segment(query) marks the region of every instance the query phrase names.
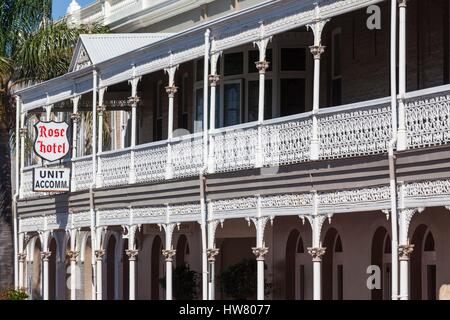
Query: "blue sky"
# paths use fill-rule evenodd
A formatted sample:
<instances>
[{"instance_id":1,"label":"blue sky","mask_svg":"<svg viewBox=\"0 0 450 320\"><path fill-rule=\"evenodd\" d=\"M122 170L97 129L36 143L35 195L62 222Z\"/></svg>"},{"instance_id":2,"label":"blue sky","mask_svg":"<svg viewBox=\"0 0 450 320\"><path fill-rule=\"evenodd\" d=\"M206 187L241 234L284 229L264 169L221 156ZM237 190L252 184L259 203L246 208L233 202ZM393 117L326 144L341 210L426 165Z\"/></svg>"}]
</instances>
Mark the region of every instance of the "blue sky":
<instances>
[{"instance_id":1,"label":"blue sky","mask_svg":"<svg viewBox=\"0 0 450 320\"><path fill-rule=\"evenodd\" d=\"M53 18L56 19L62 16L66 13L69 3L70 5L71 0L53 0ZM84 7L85 6L90 3L94 2L96 0L77 0L80 6Z\"/></svg>"}]
</instances>

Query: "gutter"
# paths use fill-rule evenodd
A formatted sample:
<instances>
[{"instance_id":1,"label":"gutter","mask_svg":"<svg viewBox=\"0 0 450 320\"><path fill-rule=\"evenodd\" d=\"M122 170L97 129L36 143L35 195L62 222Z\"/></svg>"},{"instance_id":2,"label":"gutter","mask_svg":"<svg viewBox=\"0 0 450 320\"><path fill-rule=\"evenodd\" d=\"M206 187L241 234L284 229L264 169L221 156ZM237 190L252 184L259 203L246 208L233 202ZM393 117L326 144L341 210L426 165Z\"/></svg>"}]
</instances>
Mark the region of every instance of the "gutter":
<instances>
[{"instance_id":1,"label":"gutter","mask_svg":"<svg viewBox=\"0 0 450 320\"><path fill-rule=\"evenodd\" d=\"M392 300L398 300L398 277L399 273L398 250L398 232L397 191L396 168L396 158L394 153L394 149L397 143L397 90L396 86L397 80L396 70L397 54L397 0L391 0L391 46L390 50L391 54L391 63L390 67L391 79L391 102L392 128L393 136L389 143L388 151L389 165L390 188L391 208L391 247L392 289Z\"/></svg>"}]
</instances>

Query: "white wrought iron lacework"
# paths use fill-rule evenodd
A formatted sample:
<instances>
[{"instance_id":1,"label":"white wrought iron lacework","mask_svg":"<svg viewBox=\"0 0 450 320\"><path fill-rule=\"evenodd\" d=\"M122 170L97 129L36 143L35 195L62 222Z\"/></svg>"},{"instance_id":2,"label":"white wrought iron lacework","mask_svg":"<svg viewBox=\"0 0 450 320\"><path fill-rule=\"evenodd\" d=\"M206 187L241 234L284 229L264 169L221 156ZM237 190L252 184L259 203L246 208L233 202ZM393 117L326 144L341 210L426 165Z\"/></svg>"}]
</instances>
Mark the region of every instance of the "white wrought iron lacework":
<instances>
[{"instance_id":1,"label":"white wrought iron lacework","mask_svg":"<svg viewBox=\"0 0 450 320\"><path fill-rule=\"evenodd\" d=\"M261 198L261 208L286 207L295 207L308 206L312 205L313 201L313 195L310 193L303 194L293 194L279 195L264 197Z\"/></svg>"},{"instance_id":2,"label":"white wrought iron lacework","mask_svg":"<svg viewBox=\"0 0 450 320\"><path fill-rule=\"evenodd\" d=\"M73 169L72 178L75 184L73 192L74 191L84 190L88 189L93 182L92 167L92 158L88 157L90 158L76 160L72 163Z\"/></svg>"},{"instance_id":3,"label":"white wrought iron lacework","mask_svg":"<svg viewBox=\"0 0 450 320\"><path fill-rule=\"evenodd\" d=\"M389 104L384 105L370 106L356 110L340 111L330 114L319 115L320 155L321 159L369 155L374 154L387 152L389 142L392 136L391 123L391 108Z\"/></svg>"},{"instance_id":4,"label":"white wrought iron lacework","mask_svg":"<svg viewBox=\"0 0 450 320\"><path fill-rule=\"evenodd\" d=\"M172 164L174 172L174 177L186 177L198 175L203 164L203 140L200 138L193 138L189 137L189 138L180 142L176 143L172 145Z\"/></svg>"},{"instance_id":5,"label":"white wrought iron lacework","mask_svg":"<svg viewBox=\"0 0 450 320\"><path fill-rule=\"evenodd\" d=\"M406 110L406 120L408 143L408 148L413 148L439 145L450 142L450 94L446 94L434 97L421 97L407 103Z\"/></svg>"},{"instance_id":6,"label":"white wrought iron lacework","mask_svg":"<svg viewBox=\"0 0 450 320\"><path fill-rule=\"evenodd\" d=\"M433 181L428 181L406 184L405 189L406 196L413 197L423 197L445 195L450 195L450 180L437 180Z\"/></svg>"},{"instance_id":7,"label":"white wrought iron lacework","mask_svg":"<svg viewBox=\"0 0 450 320\"><path fill-rule=\"evenodd\" d=\"M23 198L27 198L38 197L38 194L33 192L33 171L32 169L30 170L24 171L21 177L21 188L22 186L21 194Z\"/></svg>"},{"instance_id":8,"label":"white wrought iron lacework","mask_svg":"<svg viewBox=\"0 0 450 320\"><path fill-rule=\"evenodd\" d=\"M101 155L102 167L101 171L103 180L103 184L105 187L114 186L125 185L129 182L130 167L131 155L129 150L116 154Z\"/></svg>"},{"instance_id":9,"label":"white wrought iron lacework","mask_svg":"<svg viewBox=\"0 0 450 320\"><path fill-rule=\"evenodd\" d=\"M279 124L267 125L262 128L262 136L264 155L264 160L263 165L268 166L273 166L290 164L305 161L309 159L312 122L310 119L302 119L281 123Z\"/></svg>"},{"instance_id":10,"label":"white wrought iron lacework","mask_svg":"<svg viewBox=\"0 0 450 320\"><path fill-rule=\"evenodd\" d=\"M214 137L215 141L215 148L214 152L215 158L216 172L222 172L233 171L252 168L255 167L256 159L256 151L258 140L258 131L254 127L249 129L240 129L219 133Z\"/></svg>"},{"instance_id":11,"label":"white wrought iron lacework","mask_svg":"<svg viewBox=\"0 0 450 320\"><path fill-rule=\"evenodd\" d=\"M390 187L378 187L376 188L358 189L339 191L319 194L319 203L324 205L347 204L351 204L367 202L389 200L390 198Z\"/></svg>"},{"instance_id":12,"label":"white wrought iron lacework","mask_svg":"<svg viewBox=\"0 0 450 320\"><path fill-rule=\"evenodd\" d=\"M246 198L228 199L224 200L220 200L212 202L212 208L213 212L230 211L249 209L256 209L257 207L257 198L255 197L248 197Z\"/></svg>"},{"instance_id":13,"label":"white wrought iron lacework","mask_svg":"<svg viewBox=\"0 0 450 320\"><path fill-rule=\"evenodd\" d=\"M167 160L167 145L161 146L151 146L144 149L136 150L135 155L136 180L138 183L158 181L165 179Z\"/></svg>"}]
</instances>

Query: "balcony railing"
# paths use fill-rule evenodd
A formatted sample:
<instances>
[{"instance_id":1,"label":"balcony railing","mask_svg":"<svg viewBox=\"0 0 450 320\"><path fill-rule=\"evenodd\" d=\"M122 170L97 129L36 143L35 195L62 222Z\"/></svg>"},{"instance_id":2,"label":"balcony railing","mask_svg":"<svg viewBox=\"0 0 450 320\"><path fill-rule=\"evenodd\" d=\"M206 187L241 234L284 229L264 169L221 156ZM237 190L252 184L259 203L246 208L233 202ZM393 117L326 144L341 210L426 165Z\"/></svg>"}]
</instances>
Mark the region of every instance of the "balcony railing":
<instances>
[{"instance_id":1,"label":"balcony railing","mask_svg":"<svg viewBox=\"0 0 450 320\"><path fill-rule=\"evenodd\" d=\"M274 167L309 161L312 132L312 113L307 113L264 121L261 125L255 122L214 130L209 133L209 152L208 163L204 164L202 132L195 134L121 150L102 153L98 155L98 175L92 176L92 156L74 159L72 163L72 191L87 190L95 181L95 187L112 187L138 183L148 183L171 179L190 177L198 175L203 167L207 167L209 173L216 173L266 167ZM319 159L324 160L387 153L392 134L390 97L344 106L322 109L317 114L319 130L320 148ZM408 148L418 148L450 143L450 85L431 89L408 93L406 97L406 123ZM27 198L35 196L32 191L32 166L25 169L22 178L22 197Z\"/></svg>"}]
</instances>

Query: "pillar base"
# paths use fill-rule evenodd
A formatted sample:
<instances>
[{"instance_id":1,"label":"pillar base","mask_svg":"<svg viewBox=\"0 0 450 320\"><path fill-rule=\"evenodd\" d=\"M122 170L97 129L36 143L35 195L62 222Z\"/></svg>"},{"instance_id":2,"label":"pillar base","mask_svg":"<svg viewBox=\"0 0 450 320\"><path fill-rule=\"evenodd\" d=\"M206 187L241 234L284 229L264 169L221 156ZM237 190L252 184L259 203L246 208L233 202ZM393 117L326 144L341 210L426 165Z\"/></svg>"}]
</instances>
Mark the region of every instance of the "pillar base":
<instances>
[{"instance_id":1,"label":"pillar base","mask_svg":"<svg viewBox=\"0 0 450 320\"><path fill-rule=\"evenodd\" d=\"M312 161L319 160L320 148L320 142L317 138L317 140L311 140L310 153L310 160Z\"/></svg>"},{"instance_id":2,"label":"pillar base","mask_svg":"<svg viewBox=\"0 0 450 320\"><path fill-rule=\"evenodd\" d=\"M397 135L397 151L403 151L407 150L408 146L407 139L407 133L406 129L399 129Z\"/></svg>"}]
</instances>

